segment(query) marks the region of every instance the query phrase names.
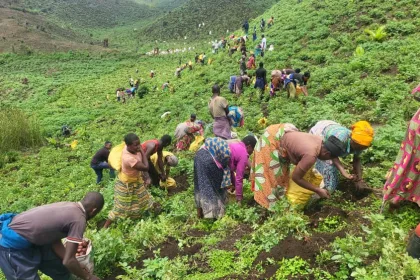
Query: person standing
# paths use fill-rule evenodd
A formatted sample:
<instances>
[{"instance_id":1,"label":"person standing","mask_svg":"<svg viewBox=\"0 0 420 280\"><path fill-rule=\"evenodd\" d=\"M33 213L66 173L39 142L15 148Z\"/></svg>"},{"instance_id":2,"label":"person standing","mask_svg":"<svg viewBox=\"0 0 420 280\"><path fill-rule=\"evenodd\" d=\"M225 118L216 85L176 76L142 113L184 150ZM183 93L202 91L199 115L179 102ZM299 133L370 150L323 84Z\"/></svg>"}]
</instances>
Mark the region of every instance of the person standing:
<instances>
[{"instance_id":1,"label":"person standing","mask_svg":"<svg viewBox=\"0 0 420 280\"><path fill-rule=\"evenodd\" d=\"M390 201L390 208L396 208L400 202L405 200L413 202L420 206L420 149L418 148L420 145L420 110L419 108L413 116L408 125L405 137L400 146L399 152L397 156L394 164L387 174L387 180L384 186L383 192L384 192L383 202ZM411 92L415 100L420 102L420 84Z\"/></svg>"},{"instance_id":2,"label":"person standing","mask_svg":"<svg viewBox=\"0 0 420 280\"><path fill-rule=\"evenodd\" d=\"M255 88L260 90L260 100L262 100L264 96L264 94L265 88L267 84L267 80L266 78L267 72L265 68L264 70L264 66L263 62L261 62L259 63L259 67L256 71L256 81L254 87Z\"/></svg>"},{"instance_id":3,"label":"person standing","mask_svg":"<svg viewBox=\"0 0 420 280\"><path fill-rule=\"evenodd\" d=\"M253 37L253 42L257 40L257 37L256 26L254 26L254 30L252 35Z\"/></svg>"},{"instance_id":4,"label":"person standing","mask_svg":"<svg viewBox=\"0 0 420 280\"><path fill-rule=\"evenodd\" d=\"M119 218L140 218L143 212L153 207L153 198L145 186L145 181L143 172L147 172L149 169L149 162L141 146L139 137L133 133L129 133L123 138L126 145L122 152L121 159L121 170L119 170L118 178L115 183L114 188L114 204L113 208L108 215L108 218L103 228L108 228L112 222Z\"/></svg>"},{"instance_id":5,"label":"person standing","mask_svg":"<svg viewBox=\"0 0 420 280\"><path fill-rule=\"evenodd\" d=\"M216 83L212 88L213 95L208 104L209 111L214 120L213 125L213 132L217 138L218 137L225 139L231 139L231 127L230 120L228 117L229 111L228 106L228 102L225 98L220 96L220 88Z\"/></svg>"},{"instance_id":6,"label":"person standing","mask_svg":"<svg viewBox=\"0 0 420 280\"><path fill-rule=\"evenodd\" d=\"M83 236L87 225L87 221L95 217L103 209L104 201L102 194L95 192L90 192L79 202L61 202L40 206L19 214L9 213L0 215L0 225L2 225L0 232L0 268L7 279L40 279L37 272L40 271L53 279L72 279L72 274L82 279L98 280L98 277L83 269L76 258L78 246L83 242ZM67 242L64 248L61 238L67 238Z\"/></svg>"},{"instance_id":7,"label":"person standing","mask_svg":"<svg viewBox=\"0 0 420 280\"><path fill-rule=\"evenodd\" d=\"M108 159L110 152L111 147L112 149L112 144L110 141L106 141L104 145L101 149L96 152L91 161L91 167L95 172L97 176L96 184L97 183L98 184L102 181L103 175L103 169L109 169L110 174L110 178L115 178L115 171L108 163Z\"/></svg>"},{"instance_id":8,"label":"person standing","mask_svg":"<svg viewBox=\"0 0 420 280\"><path fill-rule=\"evenodd\" d=\"M267 47L267 41L264 34L262 35L261 46L262 52L266 52L265 51Z\"/></svg>"},{"instance_id":9,"label":"person standing","mask_svg":"<svg viewBox=\"0 0 420 280\"><path fill-rule=\"evenodd\" d=\"M249 26L248 19L247 21L246 19L243 25L243 28L246 36L247 34L248 36Z\"/></svg>"}]
</instances>

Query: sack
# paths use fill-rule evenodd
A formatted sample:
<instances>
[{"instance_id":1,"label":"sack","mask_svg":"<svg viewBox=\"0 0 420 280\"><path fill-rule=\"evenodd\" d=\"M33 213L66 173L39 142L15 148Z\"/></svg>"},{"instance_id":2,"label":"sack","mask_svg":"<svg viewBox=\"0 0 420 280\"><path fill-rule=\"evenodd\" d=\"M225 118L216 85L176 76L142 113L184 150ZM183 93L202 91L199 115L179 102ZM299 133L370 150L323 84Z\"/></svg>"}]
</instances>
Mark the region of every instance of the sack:
<instances>
[{"instance_id":1,"label":"sack","mask_svg":"<svg viewBox=\"0 0 420 280\"><path fill-rule=\"evenodd\" d=\"M86 254L81 256L76 256L77 261L79 262L81 266L91 274L93 274L94 270L94 253L92 243L92 241L86 238L84 238L83 241L87 241L88 243ZM64 248L66 245L67 241L66 237L63 242ZM78 277L74 276L74 279L79 279Z\"/></svg>"},{"instance_id":2,"label":"sack","mask_svg":"<svg viewBox=\"0 0 420 280\"><path fill-rule=\"evenodd\" d=\"M111 149L108 159L108 162L110 166L114 169L118 171L121 171L122 161L122 154L123 150L126 146L126 144L124 142L120 144Z\"/></svg>"},{"instance_id":3,"label":"sack","mask_svg":"<svg viewBox=\"0 0 420 280\"><path fill-rule=\"evenodd\" d=\"M166 181L167 182L160 181L160 187L165 188L173 188L177 187L176 181L173 179L174 178L168 177Z\"/></svg>"},{"instance_id":4,"label":"sack","mask_svg":"<svg viewBox=\"0 0 420 280\"><path fill-rule=\"evenodd\" d=\"M286 196L289 201L293 205L301 205L303 206L307 204L314 192L301 187L297 184L290 178L289 183L289 187L287 191ZM322 175L315 169L311 169L305 174L304 179L316 187L320 187L321 183L322 183L323 179Z\"/></svg>"},{"instance_id":5,"label":"sack","mask_svg":"<svg viewBox=\"0 0 420 280\"><path fill-rule=\"evenodd\" d=\"M196 139L191 143L189 150L193 152L197 151L200 147L204 140L204 137L200 135L198 135L194 138Z\"/></svg>"}]
</instances>

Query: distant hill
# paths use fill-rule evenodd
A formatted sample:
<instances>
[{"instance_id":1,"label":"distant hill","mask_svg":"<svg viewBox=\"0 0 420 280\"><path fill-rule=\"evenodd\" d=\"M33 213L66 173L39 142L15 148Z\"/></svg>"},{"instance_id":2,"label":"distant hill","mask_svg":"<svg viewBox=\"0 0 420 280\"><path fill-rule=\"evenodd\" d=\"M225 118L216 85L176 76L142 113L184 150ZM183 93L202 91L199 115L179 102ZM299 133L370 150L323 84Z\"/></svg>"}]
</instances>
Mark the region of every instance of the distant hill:
<instances>
[{"instance_id":1,"label":"distant hill","mask_svg":"<svg viewBox=\"0 0 420 280\"><path fill-rule=\"evenodd\" d=\"M206 1L198 0L191 0L174 10L166 13L155 20L145 28L144 32L150 39L177 39L186 37L191 38L206 38L211 30L212 36L226 34L227 30L233 31L241 27L244 20L256 17L272 7L279 0L263 0L259 1L243 0L233 0L229 1L221 0ZM198 28L199 24L204 22L204 28Z\"/></svg>"},{"instance_id":2,"label":"distant hill","mask_svg":"<svg viewBox=\"0 0 420 280\"><path fill-rule=\"evenodd\" d=\"M4 0L0 2L0 7L8 8L47 16L54 19L59 22L68 24L69 26L87 28L107 28L129 24L138 21L158 16L164 12L175 8L182 4L188 0L70 0Z\"/></svg>"}]
</instances>

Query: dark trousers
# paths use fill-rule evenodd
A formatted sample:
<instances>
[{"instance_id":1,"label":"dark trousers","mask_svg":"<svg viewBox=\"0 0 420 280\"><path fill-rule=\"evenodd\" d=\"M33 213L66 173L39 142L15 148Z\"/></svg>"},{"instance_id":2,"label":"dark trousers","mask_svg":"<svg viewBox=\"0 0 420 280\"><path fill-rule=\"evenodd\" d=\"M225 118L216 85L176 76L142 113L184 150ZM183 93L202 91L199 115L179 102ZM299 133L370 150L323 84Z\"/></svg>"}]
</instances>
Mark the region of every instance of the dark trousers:
<instances>
[{"instance_id":1,"label":"dark trousers","mask_svg":"<svg viewBox=\"0 0 420 280\"><path fill-rule=\"evenodd\" d=\"M97 177L96 183L98 184L102 181L103 175L103 169L109 169L110 171L110 176L111 178L115 178L115 170L106 162L102 162L95 165L91 164L91 168L94 169L95 173L96 173Z\"/></svg>"},{"instance_id":2,"label":"dark trousers","mask_svg":"<svg viewBox=\"0 0 420 280\"><path fill-rule=\"evenodd\" d=\"M38 271L40 271L55 280L66 280L70 279L71 275L67 268L62 263L62 262L52 250L51 246L47 245L46 246L34 247L26 249L20 250L5 248L0 246L0 267L7 280L39 280Z\"/></svg>"}]
</instances>

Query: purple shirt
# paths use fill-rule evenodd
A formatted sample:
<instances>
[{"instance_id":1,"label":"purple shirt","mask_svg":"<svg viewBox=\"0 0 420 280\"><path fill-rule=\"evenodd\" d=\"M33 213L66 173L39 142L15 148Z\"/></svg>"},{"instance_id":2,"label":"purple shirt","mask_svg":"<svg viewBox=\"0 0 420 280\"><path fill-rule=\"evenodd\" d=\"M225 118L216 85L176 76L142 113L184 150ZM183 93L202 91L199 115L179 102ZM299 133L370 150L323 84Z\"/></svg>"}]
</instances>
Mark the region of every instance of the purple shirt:
<instances>
[{"instance_id":1,"label":"purple shirt","mask_svg":"<svg viewBox=\"0 0 420 280\"><path fill-rule=\"evenodd\" d=\"M242 200L243 196L243 179L246 167L248 163L248 155L245 144L242 142L237 142L235 143L229 143L230 152L231 154L230 161L229 165L231 170L232 181L235 186L237 200ZM235 175L233 172L236 172L236 177Z\"/></svg>"}]
</instances>

